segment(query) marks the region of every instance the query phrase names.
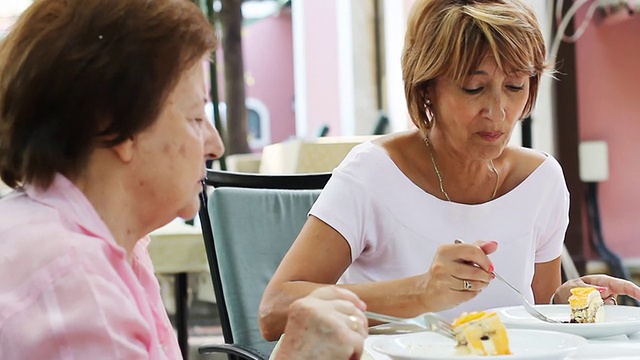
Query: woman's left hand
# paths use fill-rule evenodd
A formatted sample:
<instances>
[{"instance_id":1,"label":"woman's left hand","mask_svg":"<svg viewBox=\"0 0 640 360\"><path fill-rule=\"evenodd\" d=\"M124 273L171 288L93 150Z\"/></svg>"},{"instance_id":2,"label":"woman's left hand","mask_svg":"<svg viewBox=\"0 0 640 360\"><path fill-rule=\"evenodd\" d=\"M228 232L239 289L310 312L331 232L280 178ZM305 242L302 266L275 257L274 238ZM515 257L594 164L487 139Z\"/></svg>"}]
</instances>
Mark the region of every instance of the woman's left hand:
<instances>
[{"instance_id":1,"label":"woman's left hand","mask_svg":"<svg viewBox=\"0 0 640 360\"><path fill-rule=\"evenodd\" d=\"M571 296L570 289L577 287L594 287L599 291L606 304L617 304L617 295L627 295L640 300L640 288L632 282L627 280L617 278L606 275L587 275L577 279L569 280L560 286L555 292L554 303L567 303L570 296Z\"/></svg>"}]
</instances>

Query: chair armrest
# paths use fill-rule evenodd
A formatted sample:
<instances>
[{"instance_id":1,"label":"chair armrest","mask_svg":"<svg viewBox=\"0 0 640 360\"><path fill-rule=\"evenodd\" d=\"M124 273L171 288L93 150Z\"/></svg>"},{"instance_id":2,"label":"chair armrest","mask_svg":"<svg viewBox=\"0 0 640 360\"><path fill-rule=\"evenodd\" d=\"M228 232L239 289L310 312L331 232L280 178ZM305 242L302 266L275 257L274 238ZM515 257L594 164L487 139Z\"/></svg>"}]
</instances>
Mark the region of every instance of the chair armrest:
<instances>
[{"instance_id":1,"label":"chair armrest","mask_svg":"<svg viewBox=\"0 0 640 360\"><path fill-rule=\"evenodd\" d=\"M264 354L257 350L252 348L236 344L213 344L211 345L206 345L199 347L198 351L200 354L223 353L239 356L241 359L256 360L268 360L269 356Z\"/></svg>"}]
</instances>

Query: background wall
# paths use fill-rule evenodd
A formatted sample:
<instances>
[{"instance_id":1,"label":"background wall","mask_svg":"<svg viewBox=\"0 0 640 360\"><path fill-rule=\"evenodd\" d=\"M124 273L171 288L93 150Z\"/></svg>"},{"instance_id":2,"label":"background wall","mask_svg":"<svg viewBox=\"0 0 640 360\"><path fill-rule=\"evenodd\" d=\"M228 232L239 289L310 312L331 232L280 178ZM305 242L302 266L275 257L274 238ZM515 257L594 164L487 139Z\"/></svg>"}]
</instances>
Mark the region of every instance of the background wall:
<instances>
[{"instance_id":1,"label":"background wall","mask_svg":"<svg viewBox=\"0 0 640 360\"><path fill-rule=\"evenodd\" d=\"M270 123L270 142L275 143L283 141L295 134L294 89L293 76L293 47L291 17L291 11L282 11L276 16L271 16L244 26L242 31L245 89L247 98L257 99L266 106L269 113ZM217 52L217 72L219 99L221 103L225 101L224 86L224 63L221 45Z\"/></svg>"},{"instance_id":2,"label":"background wall","mask_svg":"<svg viewBox=\"0 0 640 360\"><path fill-rule=\"evenodd\" d=\"M294 96L293 73L293 55L291 13L284 10L279 16L266 18L246 27L243 34L243 47L245 63L246 96L259 99L268 106L271 122L271 143L282 142L295 133L295 119L293 107Z\"/></svg>"},{"instance_id":3,"label":"background wall","mask_svg":"<svg viewBox=\"0 0 640 360\"><path fill-rule=\"evenodd\" d=\"M640 175L640 16L636 16L616 23L599 23L594 21L576 44L576 57L580 140L603 140L607 142L609 153L609 179L599 185L601 218L605 240L615 252L624 258L640 256L640 232L638 226L640 222L640 189L638 182ZM577 18L580 22L584 15L580 14Z\"/></svg>"}]
</instances>

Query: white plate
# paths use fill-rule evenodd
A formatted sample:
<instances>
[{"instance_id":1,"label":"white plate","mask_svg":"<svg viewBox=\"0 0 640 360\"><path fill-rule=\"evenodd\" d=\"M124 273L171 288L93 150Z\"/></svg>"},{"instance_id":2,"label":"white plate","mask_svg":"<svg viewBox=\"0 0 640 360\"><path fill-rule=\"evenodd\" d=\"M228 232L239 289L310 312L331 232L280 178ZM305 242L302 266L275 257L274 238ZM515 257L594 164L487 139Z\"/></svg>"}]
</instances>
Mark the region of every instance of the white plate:
<instances>
[{"instance_id":1,"label":"white plate","mask_svg":"<svg viewBox=\"0 0 640 360\"><path fill-rule=\"evenodd\" d=\"M509 328L532 329L556 331L578 335L588 338L596 338L627 334L631 334L640 331L640 308L636 307L624 306L605 305L605 313L604 322L589 324L567 323L547 323L536 319L527 313L523 306L509 307L489 310L497 312L505 325ZM545 315L554 319L567 322L570 318L570 309L569 305L536 305L535 308Z\"/></svg>"},{"instance_id":2,"label":"white plate","mask_svg":"<svg viewBox=\"0 0 640 360\"><path fill-rule=\"evenodd\" d=\"M387 336L381 336L372 342L372 349L388 356L395 360L447 360L451 359L474 360L500 359L511 360L550 360L563 359L570 354L576 351L579 347L587 344L587 339L575 335L537 330L507 329L508 333L511 355L483 356L476 356L457 354L455 347L455 341L434 333L426 332Z\"/></svg>"},{"instance_id":3,"label":"white plate","mask_svg":"<svg viewBox=\"0 0 640 360\"><path fill-rule=\"evenodd\" d=\"M587 360L622 359L626 358L631 359L638 359L638 355L640 352L640 344L630 343L626 343L617 341L612 343L605 341L597 341L595 342L591 342L586 345L579 348L577 351L568 358L578 360Z\"/></svg>"}]
</instances>

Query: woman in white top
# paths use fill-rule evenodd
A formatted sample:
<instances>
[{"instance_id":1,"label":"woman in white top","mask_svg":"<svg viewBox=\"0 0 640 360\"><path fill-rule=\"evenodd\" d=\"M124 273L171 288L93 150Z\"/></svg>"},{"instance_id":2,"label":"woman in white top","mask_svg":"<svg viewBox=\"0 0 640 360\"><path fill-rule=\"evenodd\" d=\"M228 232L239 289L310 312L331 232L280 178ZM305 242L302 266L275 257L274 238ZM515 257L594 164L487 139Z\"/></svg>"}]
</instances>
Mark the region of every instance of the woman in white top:
<instances>
[{"instance_id":1,"label":"woman in white top","mask_svg":"<svg viewBox=\"0 0 640 360\"><path fill-rule=\"evenodd\" d=\"M335 171L330 181L311 211L309 219L265 291L260 311L262 333L268 340L278 339L284 328L286 309L291 302L323 284L336 283L355 292L373 311L405 317L431 311L441 312L450 319L463 312L520 304L518 296L502 283L493 281L490 273L494 270L520 289L531 302L546 303L556 293L556 301L567 301L569 288L577 281L561 286L560 256L568 219L569 197L560 165L553 157L539 151L508 145L514 126L531 112L536 99L540 77L548 69L544 41L532 8L523 0L468 1L440 0L417 0L410 14L402 60L405 91L409 112L416 129L386 136L355 148ZM598 287L604 299L623 292L639 298L640 289L631 283L602 276L582 278Z\"/></svg>"}]
</instances>

